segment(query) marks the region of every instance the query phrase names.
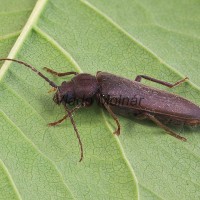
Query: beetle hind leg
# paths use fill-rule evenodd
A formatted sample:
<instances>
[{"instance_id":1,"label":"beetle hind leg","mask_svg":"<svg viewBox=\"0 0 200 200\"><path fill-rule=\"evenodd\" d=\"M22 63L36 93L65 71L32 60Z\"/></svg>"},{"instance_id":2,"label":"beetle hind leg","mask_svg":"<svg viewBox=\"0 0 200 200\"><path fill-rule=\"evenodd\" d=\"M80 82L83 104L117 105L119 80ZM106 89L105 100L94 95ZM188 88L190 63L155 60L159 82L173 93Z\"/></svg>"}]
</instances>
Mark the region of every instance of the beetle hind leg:
<instances>
[{"instance_id":1,"label":"beetle hind leg","mask_svg":"<svg viewBox=\"0 0 200 200\"><path fill-rule=\"evenodd\" d=\"M173 131L165 125L158 120L157 118L152 115L148 113L145 113L144 115L160 127L164 129L168 134L182 141L187 141L187 139L179 135Z\"/></svg>"}]
</instances>

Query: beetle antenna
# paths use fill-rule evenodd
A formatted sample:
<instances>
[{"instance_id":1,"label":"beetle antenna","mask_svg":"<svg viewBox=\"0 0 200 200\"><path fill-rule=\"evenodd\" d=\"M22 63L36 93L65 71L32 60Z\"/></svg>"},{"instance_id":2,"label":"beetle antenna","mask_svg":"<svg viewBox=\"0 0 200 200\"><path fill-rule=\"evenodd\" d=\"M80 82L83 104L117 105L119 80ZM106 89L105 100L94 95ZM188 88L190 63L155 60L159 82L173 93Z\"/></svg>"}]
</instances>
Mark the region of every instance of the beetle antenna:
<instances>
[{"instance_id":1,"label":"beetle antenna","mask_svg":"<svg viewBox=\"0 0 200 200\"><path fill-rule=\"evenodd\" d=\"M59 87L55 84L55 83L50 80L40 72L32 66L22 61L14 59L5 58L1 58L0 61L11 61L16 62L25 66L29 68L36 73L51 85L52 87L57 88Z\"/></svg>"},{"instance_id":2,"label":"beetle antenna","mask_svg":"<svg viewBox=\"0 0 200 200\"><path fill-rule=\"evenodd\" d=\"M79 142L81 152L81 156L79 162L81 162L83 158L83 147L80 136L77 129L75 122L72 116L70 111L68 109L66 105L64 105L65 109L67 112L72 124L77 137Z\"/></svg>"}]
</instances>

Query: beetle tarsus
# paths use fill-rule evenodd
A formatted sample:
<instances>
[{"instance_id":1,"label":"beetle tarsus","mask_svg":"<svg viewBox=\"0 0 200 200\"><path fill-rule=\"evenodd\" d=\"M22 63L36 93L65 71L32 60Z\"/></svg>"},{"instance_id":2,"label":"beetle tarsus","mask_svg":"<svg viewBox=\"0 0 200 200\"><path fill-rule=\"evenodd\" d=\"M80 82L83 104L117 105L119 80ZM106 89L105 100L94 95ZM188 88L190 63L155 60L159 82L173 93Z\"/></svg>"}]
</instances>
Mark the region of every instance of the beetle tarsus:
<instances>
[{"instance_id":1,"label":"beetle tarsus","mask_svg":"<svg viewBox=\"0 0 200 200\"><path fill-rule=\"evenodd\" d=\"M183 83L190 78L186 77L185 78L180 80L173 84L172 85L170 88L172 88Z\"/></svg>"},{"instance_id":2,"label":"beetle tarsus","mask_svg":"<svg viewBox=\"0 0 200 200\"><path fill-rule=\"evenodd\" d=\"M120 134L120 129L118 128L113 134L117 135L118 137Z\"/></svg>"},{"instance_id":3,"label":"beetle tarsus","mask_svg":"<svg viewBox=\"0 0 200 200\"><path fill-rule=\"evenodd\" d=\"M187 139L183 137L180 137L180 141L181 140L185 142L187 141Z\"/></svg>"},{"instance_id":4,"label":"beetle tarsus","mask_svg":"<svg viewBox=\"0 0 200 200\"><path fill-rule=\"evenodd\" d=\"M81 151L81 157L79 161L80 163L83 159L83 153Z\"/></svg>"},{"instance_id":5,"label":"beetle tarsus","mask_svg":"<svg viewBox=\"0 0 200 200\"><path fill-rule=\"evenodd\" d=\"M68 116L68 114L66 114L63 118L57 121L49 123L48 126L55 126L61 124Z\"/></svg>"}]
</instances>

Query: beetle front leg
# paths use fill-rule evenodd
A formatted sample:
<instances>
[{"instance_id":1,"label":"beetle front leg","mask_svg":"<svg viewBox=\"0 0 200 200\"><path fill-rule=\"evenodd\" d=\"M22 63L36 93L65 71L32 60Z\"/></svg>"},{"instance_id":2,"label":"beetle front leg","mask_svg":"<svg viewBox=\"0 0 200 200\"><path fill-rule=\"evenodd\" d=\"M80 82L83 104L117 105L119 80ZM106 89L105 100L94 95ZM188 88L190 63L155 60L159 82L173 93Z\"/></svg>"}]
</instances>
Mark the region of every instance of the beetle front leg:
<instances>
[{"instance_id":1,"label":"beetle front leg","mask_svg":"<svg viewBox=\"0 0 200 200\"><path fill-rule=\"evenodd\" d=\"M170 135L177 138L178 139L183 141L187 141L187 139L177 134L169 128L162 123L154 116L148 113L144 113L144 115L155 123L160 127L162 128Z\"/></svg>"},{"instance_id":2,"label":"beetle front leg","mask_svg":"<svg viewBox=\"0 0 200 200\"><path fill-rule=\"evenodd\" d=\"M143 78L150 81L160 84L166 86L170 88L172 88L184 82L188 79L190 78L186 77L185 78L180 80L173 84L160 80L154 78L144 75L138 75L135 79L135 81L140 82L141 82L142 77Z\"/></svg>"},{"instance_id":3,"label":"beetle front leg","mask_svg":"<svg viewBox=\"0 0 200 200\"><path fill-rule=\"evenodd\" d=\"M57 121L49 123L48 125L51 126L55 126L60 124L66 119L68 118L66 117L70 117L69 116L68 112L65 116L64 114L64 117L61 119ZM84 104L79 104L69 112L71 113L71 114L77 110L81 108L87 106Z\"/></svg>"},{"instance_id":4,"label":"beetle front leg","mask_svg":"<svg viewBox=\"0 0 200 200\"><path fill-rule=\"evenodd\" d=\"M48 123L48 126L55 126L61 124L68 116L68 114L66 114L66 116L65 114L63 118L59 120L54 122Z\"/></svg>"},{"instance_id":5,"label":"beetle front leg","mask_svg":"<svg viewBox=\"0 0 200 200\"><path fill-rule=\"evenodd\" d=\"M76 72L64 72L60 73L62 72L57 72L49 68L45 67L43 69L47 71L47 72L59 77L70 75L74 74L72 75L77 75L80 73Z\"/></svg>"},{"instance_id":6,"label":"beetle front leg","mask_svg":"<svg viewBox=\"0 0 200 200\"><path fill-rule=\"evenodd\" d=\"M74 120L72 116L72 115L71 111L69 111L66 104L63 104L66 111L67 112L70 119L71 123L72 124L78 140L79 142L81 154L79 162L81 162L83 158L83 147L81 139L77 128ZM83 105L82 103L81 105Z\"/></svg>"}]
</instances>

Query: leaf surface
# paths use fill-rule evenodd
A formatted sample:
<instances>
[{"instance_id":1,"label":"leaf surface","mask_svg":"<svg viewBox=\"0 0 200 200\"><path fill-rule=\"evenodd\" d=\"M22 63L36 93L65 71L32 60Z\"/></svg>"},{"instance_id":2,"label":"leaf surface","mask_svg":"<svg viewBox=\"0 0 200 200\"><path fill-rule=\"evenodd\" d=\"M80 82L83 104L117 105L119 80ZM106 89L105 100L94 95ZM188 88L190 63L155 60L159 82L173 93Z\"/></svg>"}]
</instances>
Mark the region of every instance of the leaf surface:
<instances>
[{"instance_id":1,"label":"leaf surface","mask_svg":"<svg viewBox=\"0 0 200 200\"><path fill-rule=\"evenodd\" d=\"M0 71L0 170L0 174L5 184L0 185L3 194L2 199L71 199L174 199L198 199L200 195L200 163L199 128L175 127L176 131L188 139L186 144L170 136L150 122L136 120L119 117L122 130L119 138L112 134L115 128L115 124L109 115L103 111L95 104L89 109L83 109L77 112L74 116L84 147L84 161L79 163L79 148L77 139L69 120L57 127L48 127L47 123L63 118L64 112L62 107L56 106L52 100L52 94L48 94L49 85L29 70L15 63L5 62ZM21 34L15 36L10 46L0 41L4 48L0 49L4 56L10 51L8 57L20 59L34 66L40 71L45 73L42 68L49 67L57 71L76 71L94 74L98 71L107 71L133 80L137 74L145 74L165 81L174 82L182 78L184 74L190 76L192 82L184 84L170 91L181 95L200 105L200 98L198 73L199 56L199 33L200 29L198 24L200 4L196 0L189 3L185 1L175 1L155 3L158 1L106 1L40 0L36 4L21 33L19 26L13 28L8 24L2 30L2 35L13 34L13 30ZM57 78L47 74L49 78L58 83L70 78ZM146 84L169 90L164 87L144 81ZM32 1L27 8L31 9ZM0 13L7 12L5 4L5 10Z\"/></svg>"}]
</instances>

